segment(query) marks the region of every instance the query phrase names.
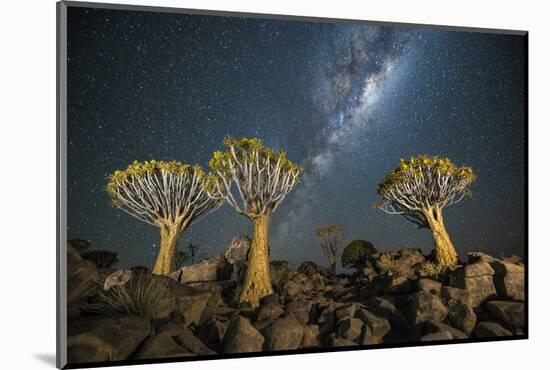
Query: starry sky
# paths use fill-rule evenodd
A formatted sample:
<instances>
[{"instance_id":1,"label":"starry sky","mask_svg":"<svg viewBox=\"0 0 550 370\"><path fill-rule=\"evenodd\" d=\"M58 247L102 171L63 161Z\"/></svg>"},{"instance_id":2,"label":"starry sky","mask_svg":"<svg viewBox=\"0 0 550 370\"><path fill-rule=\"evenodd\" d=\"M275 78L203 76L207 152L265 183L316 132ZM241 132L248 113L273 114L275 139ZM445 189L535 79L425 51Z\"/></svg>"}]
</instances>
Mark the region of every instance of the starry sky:
<instances>
[{"instance_id":1,"label":"starry sky","mask_svg":"<svg viewBox=\"0 0 550 370\"><path fill-rule=\"evenodd\" d=\"M296 264L306 260L327 264L314 233L317 226L335 223L344 228L347 242L357 239L370 240L380 251L412 246L428 253L434 247L430 230L419 230L403 218L372 208L378 202L377 183L405 157L420 154L446 155L456 163L472 166L479 177L473 188L474 196L444 210L446 227L461 257L469 251L484 251L497 256L514 254L523 256L525 245L524 207L525 89L524 36L397 26L260 19L237 17L191 15L68 7L68 237L89 239L92 248L113 250L119 254L122 267L153 264L159 242L159 230L112 207L104 188L108 174L136 160L174 160L206 166L214 150L221 149L224 136L257 137L273 148L286 150L290 159L306 167L302 182L283 202L270 222L271 259L284 259ZM212 256L222 251L234 235L252 233L249 221L226 205L190 227L180 239L180 249L190 241L201 244L203 256Z\"/></svg>"}]
</instances>

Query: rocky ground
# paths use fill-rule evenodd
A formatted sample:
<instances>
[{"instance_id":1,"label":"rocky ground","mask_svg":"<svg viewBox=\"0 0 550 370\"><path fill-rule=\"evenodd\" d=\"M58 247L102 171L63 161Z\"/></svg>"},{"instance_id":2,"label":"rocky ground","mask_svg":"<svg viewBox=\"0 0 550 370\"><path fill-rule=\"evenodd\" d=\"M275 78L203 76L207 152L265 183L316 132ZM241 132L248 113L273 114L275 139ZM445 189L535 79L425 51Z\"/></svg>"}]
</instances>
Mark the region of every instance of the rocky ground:
<instances>
[{"instance_id":1,"label":"rocky ground","mask_svg":"<svg viewBox=\"0 0 550 370\"><path fill-rule=\"evenodd\" d=\"M99 269L84 259L69 244L68 267L68 359L71 364L77 363L203 355L332 347L366 346L376 344L512 336L525 334L525 310L524 267L518 257L498 259L482 253L469 253L467 262L452 271L434 271L432 263L419 250L411 249L373 253L359 271L351 275L335 275L311 262L304 262L295 271L284 261L271 261L271 271L274 294L264 298L257 309L238 304L239 282L243 275L249 240L245 237L236 237L223 255L191 266L184 266L169 277L152 276L146 272L144 276L159 282L156 310L152 314L139 316L111 313L99 313L89 309L98 291L115 286L123 286L143 272Z\"/></svg>"}]
</instances>

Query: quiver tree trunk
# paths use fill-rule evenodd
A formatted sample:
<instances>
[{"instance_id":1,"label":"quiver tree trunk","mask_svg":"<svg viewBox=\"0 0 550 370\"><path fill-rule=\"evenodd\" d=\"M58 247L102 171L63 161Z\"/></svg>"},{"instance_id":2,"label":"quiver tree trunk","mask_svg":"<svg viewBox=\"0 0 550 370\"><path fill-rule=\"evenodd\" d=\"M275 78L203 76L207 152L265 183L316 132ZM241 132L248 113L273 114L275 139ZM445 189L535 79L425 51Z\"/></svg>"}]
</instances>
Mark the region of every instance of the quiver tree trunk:
<instances>
[{"instance_id":1,"label":"quiver tree trunk","mask_svg":"<svg viewBox=\"0 0 550 370\"><path fill-rule=\"evenodd\" d=\"M166 275L170 273L173 266L174 258L178 242L183 229L175 226L161 226L160 231L160 246L157 258L152 271L153 274Z\"/></svg>"},{"instance_id":2,"label":"quiver tree trunk","mask_svg":"<svg viewBox=\"0 0 550 370\"><path fill-rule=\"evenodd\" d=\"M249 302L252 307L257 307L261 298L273 293L270 276L269 266L268 245L268 235L269 217L265 215L252 219L253 227L253 237L249 254L248 263L242 290L239 299L240 302Z\"/></svg>"},{"instance_id":3,"label":"quiver tree trunk","mask_svg":"<svg viewBox=\"0 0 550 370\"><path fill-rule=\"evenodd\" d=\"M441 209L435 208L427 211L425 214L427 220L430 228L433 234L436 263L443 267L454 267L458 262L458 256L444 225Z\"/></svg>"}]
</instances>

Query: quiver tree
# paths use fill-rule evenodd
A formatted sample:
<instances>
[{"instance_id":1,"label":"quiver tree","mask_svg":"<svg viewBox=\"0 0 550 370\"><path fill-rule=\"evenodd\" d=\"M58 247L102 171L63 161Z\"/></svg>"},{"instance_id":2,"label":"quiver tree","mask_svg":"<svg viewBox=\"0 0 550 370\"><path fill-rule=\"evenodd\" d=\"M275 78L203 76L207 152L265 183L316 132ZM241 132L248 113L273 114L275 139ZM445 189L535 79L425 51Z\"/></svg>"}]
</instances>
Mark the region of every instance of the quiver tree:
<instances>
[{"instance_id":1,"label":"quiver tree","mask_svg":"<svg viewBox=\"0 0 550 370\"><path fill-rule=\"evenodd\" d=\"M160 229L160 247L157 259L152 270L153 274L168 274L172 267L178 241L181 235L190 225L201 217L214 210L221 204L220 200L216 200L209 197L204 190L203 185L206 176L200 166L193 166L174 161L167 162L151 160L143 162L134 161L126 170L114 172L109 178L107 188L114 206L119 208L136 218Z\"/></svg>"},{"instance_id":2,"label":"quiver tree","mask_svg":"<svg viewBox=\"0 0 550 370\"><path fill-rule=\"evenodd\" d=\"M316 231L316 235L320 241L322 250L325 255L328 259L330 264L330 269L332 273L336 273L336 266L341 246L341 242L344 238L344 232L342 228L336 225L332 224L324 227L319 227Z\"/></svg>"},{"instance_id":3,"label":"quiver tree","mask_svg":"<svg viewBox=\"0 0 550 370\"><path fill-rule=\"evenodd\" d=\"M466 196L471 196L470 186L476 179L471 167L458 167L447 158L442 158L435 156L422 155L415 157L411 157L409 161L401 159L401 164L390 173L386 177L379 185L378 194L384 199L377 207L388 213L401 215L414 224L419 228L429 228L433 232L436 262L442 267L451 267L457 264L458 256L445 228L442 212L443 208L461 201Z\"/></svg>"},{"instance_id":4,"label":"quiver tree","mask_svg":"<svg viewBox=\"0 0 550 370\"><path fill-rule=\"evenodd\" d=\"M253 228L253 237L249 254L249 261L242 290L238 299L242 302L249 302L253 308L258 306L261 298L273 293L270 278L268 248L268 228L270 219L288 193L292 191L298 182L302 168L288 160L285 152L273 150L264 146L260 139L240 139L226 138L223 143L227 146L226 152L216 151L209 164L212 170L207 185L208 194L216 201L225 201L240 214L245 216L251 220Z\"/></svg>"}]
</instances>

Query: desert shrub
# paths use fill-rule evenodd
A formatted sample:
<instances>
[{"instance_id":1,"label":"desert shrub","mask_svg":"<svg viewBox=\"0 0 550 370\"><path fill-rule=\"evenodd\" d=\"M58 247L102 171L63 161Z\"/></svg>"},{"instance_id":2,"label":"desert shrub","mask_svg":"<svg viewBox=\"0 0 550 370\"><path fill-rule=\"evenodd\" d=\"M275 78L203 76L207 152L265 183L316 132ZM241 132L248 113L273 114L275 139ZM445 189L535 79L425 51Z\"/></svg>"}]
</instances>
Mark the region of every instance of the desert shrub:
<instances>
[{"instance_id":1,"label":"desert shrub","mask_svg":"<svg viewBox=\"0 0 550 370\"><path fill-rule=\"evenodd\" d=\"M359 269L365 266L368 257L377 252L376 248L374 247L372 243L364 240L354 240L345 247L342 253L341 259L343 267L350 268L354 268Z\"/></svg>"},{"instance_id":2,"label":"desert shrub","mask_svg":"<svg viewBox=\"0 0 550 370\"><path fill-rule=\"evenodd\" d=\"M428 262L423 263L421 269L421 274L431 279L438 280L444 268L443 266L435 262L430 261L426 261Z\"/></svg>"},{"instance_id":3,"label":"desert shrub","mask_svg":"<svg viewBox=\"0 0 550 370\"><path fill-rule=\"evenodd\" d=\"M82 257L87 260L92 262L99 268L111 268L115 266L119 262L118 253L105 250L91 250L83 253Z\"/></svg>"},{"instance_id":4,"label":"desert shrub","mask_svg":"<svg viewBox=\"0 0 550 370\"><path fill-rule=\"evenodd\" d=\"M81 256L87 252L91 243L87 240L83 239L71 239L73 240L68 240L68 241L76 250L80 255Z\"/></svg>"},{"instance_id":5,"label":"desert shrub","mask_svg":"<svg viewBox=\"0 0 550 370\"><path fill-rule=\"evenodd\" d=\"M115 286L106 291L101 288L96 299L90 306L91 311L102 314L119 314L131 316L137 316L156 317L162 308L160 304L162 298L165 290L162 281L159 279L143 275L139 275L131 280L126 284L121 286Z\"/></svg>"}]
</instances>

